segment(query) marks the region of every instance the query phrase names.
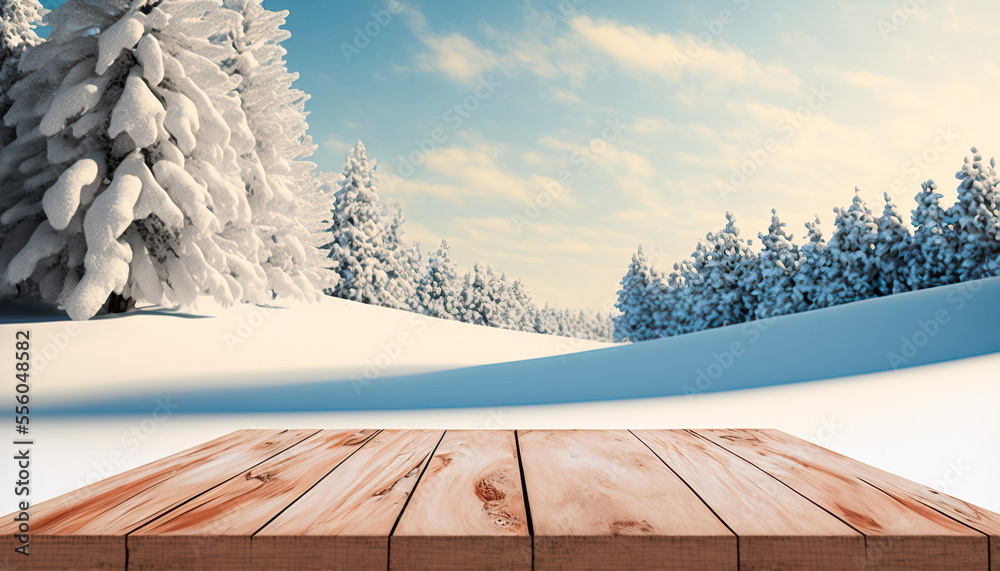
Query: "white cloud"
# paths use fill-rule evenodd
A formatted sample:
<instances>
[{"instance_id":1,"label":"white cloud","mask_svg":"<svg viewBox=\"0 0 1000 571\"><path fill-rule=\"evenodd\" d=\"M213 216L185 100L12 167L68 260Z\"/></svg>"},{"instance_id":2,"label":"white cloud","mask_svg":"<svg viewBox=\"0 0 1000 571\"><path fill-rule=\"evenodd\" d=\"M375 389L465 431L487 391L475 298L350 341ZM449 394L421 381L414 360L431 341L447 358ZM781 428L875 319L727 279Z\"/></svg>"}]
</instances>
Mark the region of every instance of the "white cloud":
<instances>
[{"instance_id":1,"label":"white cloud","mask_svg":"<svg viewBox=\"0 0 1000 571\"><path fill-rule=\"evenodd\" d=\"M585 16L579 16L570 20L570 26L585 45L609 56L625 68L641 76L654 75L672 82L679 82L690 76L708 81L715 85L754 85L766 90L798 92L800 81L791 71L778 64L761 64L739 49L724 45L701 46L692 34L675 35L648 31L636 27L604 19L595 20Z\"/></svg>"},{"instance_id":2,"label":"white cloud","mask_svg":"<svg viewBox=\"0 0 1000 571\"><path fill-rule=\"evenodd\" d=\"M424 161L411 176L403 177L393 173L381 173L382 186L391 193L405 196L442 199L453 205L466 203L471 200L520 205L530 202L557 182L550 178L538 175L521 176L499 162L500 147L486 142L480 142L469 146L455 146L439 148L425 154ZM554 200L572 201L565 192Z\"/></svg>"},{"instance_id":3,"label":"white cloud","mask_svg":"<svg viewBox=\"0 0 1000 571\"><path fill-rule=\"evenodd\" d=\"M418 64L421 71L438 72L458 82L468 83L476 81L486 72L494 68L497 64L497 56L489 50L480 46L464 35L457 33L452 33L444 36L426 35L420 39L429 51L418 56Z\"/></svg>"},{"instance_id":4,"label":"white cloud","mask_svg":"<svg viewBox=\"0 0 1000 571\"><path fill-rule=\"evenodd\" d=\"M344 154L346 157L346 153L354 146L340 140L333 136L329 136L322 141L322 146L328 149L337 155Z\"/></svg>"}]
</instances>

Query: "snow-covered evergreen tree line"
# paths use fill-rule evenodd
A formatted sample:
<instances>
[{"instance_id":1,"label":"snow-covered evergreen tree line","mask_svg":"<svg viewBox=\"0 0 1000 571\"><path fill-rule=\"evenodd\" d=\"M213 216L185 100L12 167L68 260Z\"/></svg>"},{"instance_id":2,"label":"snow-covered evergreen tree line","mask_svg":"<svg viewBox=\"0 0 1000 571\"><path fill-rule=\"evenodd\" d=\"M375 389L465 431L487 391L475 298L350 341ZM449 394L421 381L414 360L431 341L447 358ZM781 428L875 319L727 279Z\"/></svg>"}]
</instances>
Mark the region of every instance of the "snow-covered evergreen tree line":
<instances>
[{"instance_id":1,"label":"snow-covered evergreen tree line","mask_svg":"<svg viewBox=\"0 0 1000 571\"><path fill-rule=\"evenodd\" d=\"M741 236L731 213L727 213L727 227L716 233L709 233L688 259L674 265L671 273L664 275L652 266L640 246L622 280L616 306L621 313L614 318L614 340L640 341L704 330L753 320L823 308L858 300L1000 275L1000 184L993 160L985 161L974 147L956 176L959 181L957 202L946 208L941 206L936 184L932 179L922 184L911 213L912 232L903 222L898 209L887 192L881 216L876 216L856 191L849 208L835 208L835 230L829 241L823 240L818 218L806 224L806 244L795 243L774 209L767 233L757 234L762 245L758 252Z\"/></svg>"},{"instance_id":2,"label":"snow-covered evergreen tree line","mask_svg":"<svg viewBox=\"0 0 1000 571\"><path fill-rule=\"evenodd\" d=\"M497 272L488 265L476 263L461 275L451 259L447 242L442 240L438 248L424 258L417 244L404 239L404 216L398 203L381 201L378 192L377 164L369 156L361 141L350 151L342 176L323 175L320 195L330 196L330 186L335 188L322 247L326 253L328 266L339 278L337 284L325 291L330 295L364 303L417 312L433 317L480 325L521 331L607 341L612 337L612 317L598 312L563 310L547 306L540 308L533 302L522 282Z\"/></svg>"}]
</instances>

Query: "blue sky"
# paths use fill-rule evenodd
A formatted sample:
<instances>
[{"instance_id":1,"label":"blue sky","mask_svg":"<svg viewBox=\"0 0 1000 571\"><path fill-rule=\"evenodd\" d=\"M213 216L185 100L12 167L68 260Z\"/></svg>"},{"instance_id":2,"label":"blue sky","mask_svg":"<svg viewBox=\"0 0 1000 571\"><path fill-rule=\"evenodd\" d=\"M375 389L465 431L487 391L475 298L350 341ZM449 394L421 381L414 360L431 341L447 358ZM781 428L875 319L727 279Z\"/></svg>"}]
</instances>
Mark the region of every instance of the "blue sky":
<instances>
[{"instance_id":1,"label":"blue sky","mask_svg":"<svg viewBox=\"0 0 1000 571\"><path fill-rule=\"evenodd\" d=\"M746 238L765 230L774 207L798 239L805 221L818 213L827 232L832 228L832 207L848 205L856 185L874 210L882 211L882 192L890 191L905 213L922 180L936 178L948 201L954 197L955 174L973 144L987 155L1000 154L1000 131L994 101L1000 85L1000 14L990 0L793 1L711 0L694 3L581 0L533 0L504 2L263 0L268 9L288 10L288 63L301 76L297 86L309 93L310 132L320 147L313 159L325 170L340 171L348 147L361 138L379 165L382 196L403 203L409 237L420 242L426 252L446 237L459 266L482 261L522 279L538 301L576 307L609 308L632 251L641 242L655 265L665 270L691 252L700 237L723 226L727 209L734 212Z\"/></svg>"}]
</instances>

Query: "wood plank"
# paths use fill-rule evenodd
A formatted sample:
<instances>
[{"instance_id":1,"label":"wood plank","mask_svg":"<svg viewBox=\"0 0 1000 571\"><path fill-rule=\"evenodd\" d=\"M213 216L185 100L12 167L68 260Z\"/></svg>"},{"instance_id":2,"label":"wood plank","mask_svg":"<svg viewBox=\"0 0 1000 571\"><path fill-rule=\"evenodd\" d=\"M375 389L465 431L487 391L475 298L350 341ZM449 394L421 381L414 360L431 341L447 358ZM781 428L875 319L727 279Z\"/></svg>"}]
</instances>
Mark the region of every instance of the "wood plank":
<instances>
[{"instance_id":1,"label":"wood plank","mask_svg":"<svg viewBox=\"0 0 1000 571\"><path fill-rule=\"evenodd\" d=\"M0 541L0 564L15 566L20 569L125 568L126 556L125 534L160 515L314 434L318 430L241 430L204 444L114 476L34 506L31 511L31 556L22 560L11 560L14 543L10 526L11 517L5 518Z\"/></svg>"},{"instance_id":2,"label":"wood plank","mask_svg":"<svg viewBox=\"0 0 1000 571\"><path fill-rule=\"evenodd\" d=\"M324 479L255 535L251 543L254 568L263 570L283 568L305 570L317 569L372 570L384 571L388 566L389 536L409 495L444 431L410 430L383 430L339 466L330 477Z\"/></svg>"},{"instance_id":3,"label":"wood plank","mask_svg":"<svg viewBox=\"0 0 1000 571\"><path fill-rule=\"evenodd\" d=\"M713 443L685 430L638 430L633 433L645 443L698 494L738 537L740 569L830 570L848 569L864 558L864 539L862 535L758 468Z\"/></svg>"},{"instance_id":4,"label":"wood plank","mask_svg":"<svg viewBox=\"0 0 1000 571\"><path fill-rule=\"evenodd\" d=\"M908 496L984 534L989 536L991 569L995 571L1000 571L1000 514L984 509L924 485L872 466L780 431L769 429L756 431L758 438L767 440L770 445L791 455L821 455L828 458L830 462L836 462L844 472L875 486L893 496Z\"/></svg>"},{"instance_id":5,"label":"wood plank","mask_svg":"<svg viewBox=\"0 0 1000 571\"><path fill-rule=\"evenodd\" d=\"M355 451L377 431L371 430L325 430L292 447L157 519L130 534L127 541L130 569L251 569L251 537L292 502L332 471L343 460Z\"/></svg>"},{"instance_id":6,"label":"wood plank","mask_svg":"<svg viewBox=\"0 0 1000 571\"><path fill-rule=\"evenodd\" d=\"M390 541L390 570L432 571L444 569L531 570L531 540L529 536L514 432L494 430L449 431L445 434L400 519Z\"/></svg>"},{"instance_id":7,"label":"wood plank","mask_svg":"<svg viewBox=\"0 0 1000 571\"><path fill-rule=\"evenodd\" d=\"M870 569L905 570L987 570L989 553L987 537L909 497L889 495L845 471L843 464L817 448L803 447L798 455L793 455L772 444L766 433L749 430L696 430L695 432L751 462L828 511L866 536L866 559L863 563Z\"/></svg>"},{"instance_id":8,"label":"wood plank","mask_svg":"<svg viewBox=\"0 0 1000 571\"><path fill-rule=\"evenodd\" d=\"M627 431L556 431L530 430L518 432L528 506L534 533L534 569L541 571L557 569L592 570L615 568L642 569L737 569L737 539L702 501L641 442Z\"/></svg>"}]
</instances>

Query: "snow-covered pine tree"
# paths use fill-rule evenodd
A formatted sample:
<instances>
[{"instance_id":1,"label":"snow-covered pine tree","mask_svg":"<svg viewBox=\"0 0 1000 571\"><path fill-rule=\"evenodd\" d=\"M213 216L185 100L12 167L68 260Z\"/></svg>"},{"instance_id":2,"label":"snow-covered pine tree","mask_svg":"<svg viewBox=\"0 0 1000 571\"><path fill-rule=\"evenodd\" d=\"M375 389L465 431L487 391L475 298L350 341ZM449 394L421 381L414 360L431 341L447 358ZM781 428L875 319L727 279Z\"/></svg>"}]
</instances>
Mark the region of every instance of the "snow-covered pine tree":
<instances>
[{"instance_id":1,"label":"snow-covered pine tree","mask_svg":"<svg viewBox=\"0 0 1000 571\"><path fill-rule=\"evenodd\" d=\"M590 334L584 338L597 341L608 342L613 342L613 316L611 312L603 313L599 311L591 312L591 324L589 329Z\"/></svg>"},{"instance_id":2,"label":"snow-covered pine tree","mask_svg":"<svg viewBox=\"0 0 1000 571\"><path fill-rule=\"evenodd\" d=\"M581 310L576 311L554 308L547 304L543 307L538 309L535 315L536 328L535 332L545 334L607 342L612 342L614 335L614 325L611 313L603 314L597 311Z\"/></svg>"},{"instance_id":3,"label":"snow-covered pine tree","mask_svg":"<svg viewBox=\"0 0 1000 571\"><path fill-rule=\"evenodd\" d=\"M503 302L506 307L507 319L507 327L517 331L530 332L534 331L535 316L538 310L523 283L518 278L509 283Z\"/></svg>"},{"instance_id":4,"label":"snow-covered pine tree","mask_svg":"<svg viewBox=\"0 0 1000 571\"><path fill-rule=\"evenodd\" d=\"M690 257L673 265L674 271L666 278L666 294L663 301L671 312L659 327L663 336L673 336L693 332L696 328L694 309L698 301L700 278L694 266L694 259ZM703 247L699 243L699 250Z\"/></svg>"},{"instance_id":5,"label":"snow-covered pine tree","mask_svg":"<svg viewBox=\"0 0 1000 571\"><path fill-rule=\"evenodd\" d=\"M293 86L299 75L288 70L285 58L287 52L281 44L292 35L282 28L289 11L272 11L264 8L261 0L224 0L224 5L237 13L240 17L231 35L237 58L228 62L227 71L241 76L242 80L239 90L251 130L257 138L256 149L274 191L284 200L291 200L297 193L295 187L312 173L317 165L305 159L314 153L317 147L307 132L305 104L311 96Z\"/></svg>"},{"instance_id":6,"label":"snow-covered pine tree","mask_svg":"<svg viewBox=\"0 0 1000 571\"><path fill-rule=\"evenodd\" d=\"M885 204L882 216L877 220L878 232L874 253L877 270L877 282L874 295L883 296L908 291L909 261L911 246L911 236L908 230L904 225L896 206L892 201L888 192L884 193Z\"/></svg>"},{"instance_id":7,"label":"snow-covered pine tree","mask_svg":"<svg viewBox=\"0 0 1000 571\"><path fill-rule=\"evenodd\" d=\"M8 283L37 288L41 298L61 303L73 319L89 318L106 306L125 306L128 299L182 304L208 293L225 305L236 301L267 302L275 287L260 262L262 247L240 175L239 156L254 149L234 81L204 54L213 52L208 39L226 33L230 25L220 0L70 0L49 15L50 39L22 55L20 69L27 74L10 89L14 103L4 120L18 129L18 140L0 151L0 180L15 180L14 191L2 193L3 224L13 228L16 240L4 240L3 250L16 243L4 276Z\"/></svg>"},{"instance_id":8,"label":"snow-covered pine tree","mask_svg":"<svg viewBox=\"0 0 1000 571\"><path fill-rule=\"evenodd\" d=\"M43 42L36 33L35 28L46 12L38 0L0 0L0 121L7 112L12 102L8 92L19 77L18 64L21 54L26 50ZM15 133L0 122L0 148L12 140Z\"/></svg>"},{"instance_id":9,"label":"snow-covered pine tree","mask_svg":"<svg viewBox=\"0 0 1000 571\"><path fill-rule=\"evenodd\" d=\"M419 301L416 296L415 291L421 274L423 263L418 244L409 244L403 239L405 217L398 202L393 201L385 204L383 211L383 225L386 232L384 240L384 244L388 252L389 267L388 271L389 279L387 287L392 298L403 303L397 308L419 311Z\"/></svg>"},{"instance_id":10,"label":"snow-covered pine tree","mask_svg":"<svg viewBox=\"0 0 1000 571\"><path fill-rule=\"evenodd\" d=\"M762 249L759 255L759 263L747 274L748 280L746 288L754 298L754 317L760 319L794 313L802 304L802 295L795 286L795 280L801 264L801 254L791 235L787 234L784 228L786 224L781 221L773 208L768 234L759 233L758 236L762 243Z\"/></svg>"},{"instance_id":11,"label":"snow-covered pine tree","mask_svg":"<svg viewBox=\"0 0 1000 571\"><path fill-rule=\"evenodd\" d=\"M46 12L36 0L0 0L0 149L11 143L17 134L15 128L4 123L3 118L13 103L10 92L13 85L22 76L18 68L22 53L42 42L33 29ZM15 295L19 290L2 278L3 270L19 248L23 246L33 228L24 224L11 226L0 222L0 301ZM14 204L19 199L21 182L17 176L8 175L0 180L0 212Z\"/></svg>"},{"instance_id":12,"label":"snow-covered pine tree","mask_svg":"<svg viewBox=\"0 0 1000 571\"><path fill-rule=\"evenodd\" d=\"M305 226L310 235L310 244L320 250L328 241L327 230L331 223L331 206L335 201L335 196L343 181L342 173L330 173L316 169L310 173L303 182L299 184L301 203L295 218Z\"/></svg>"},{"instance_id":13,"label":"snow-covered pine tree","mask_svg":"<svg viewBox=\"0 0 1000 571\"><path fill-rule=\"evenodd\" d=\"M446 241L442 240L440 247L428 259L426 271L416 288L416 295L423 313L432 317L454 320L458 319L459 313L459 287L458 276L454 265L450 258L450 251Z\"/></svg>"},{"instance_id":14,"label":"snow-covered pine tree","mask_svg":"<svg viewBox=\"0 0 1000 571\"><path fill-rule=\"evenodd\" d=\"M555 335L558 331L558 323L557 310L546 303L543 307L539 309L535 316L535 321L534 332L541 334Z\"/></svg>"},{"instance_id":15,"label":"snow-covered pine tree","mask_svg":"<svg viewBox=\"0 0 1000 571\"><path fill-rule=\"evenodd\" d=\"M958 240L953 226L948 223L946 211L939 204L942 194L936 193L937 185L932 179L921 184L921 191L914 197L917 205L911 213L911 223L914 227L908 264L908 288L914 290L950 284L957 282L959 263L957 259Z\"/></svg>"},{"instance_id":16,"label":"snow-covered pine tree","mask_svg":"<svg viewBox=\"0 0 1000 571\"><path fill-rule=\"evenodd\" d=\"M304 106L308 96L292 86L298 75L288 71L284 58L286 51L281 45L291 34L282 28L288 11L273 12L262 7L261 0L224 0L225 7L231 10L231 30L212 55L225 71L240 80L236 87L254 145L252 151L240 155L241 175L248 194L253 218L263 244L261 262L278 297L318 297L321 288L332 286L331 273L323 269L322 255L312 246L310 232L297 218L305 213L311 172L316 165L305 160L316 148L308 134Z\"/></svg>"},{"instance_id":17,"label":"snow-covered pine tree","mask_svg":"<svg viewBox=\"0 0 1000 571\"><path fill-rule=\"evenodd\" d=\"M799 300L798 305L794 306L790 313L796 313L826 307L827 297L825 293L827 286L828 267L831 262L827 252L827 244L820 228L820 220L818 216L814 220L805 223L807 241L800 249L800 265L799 270L794 276L795 292L794 299Z\"/></svg>"},{"instance_id":18,"label":"snow-covered pine tree","mask_svg":"<svg viewBox=\"0 0 1000 571\"><path fill-rule=\"evenodd\" d=\"M477 263L472 266L461 281L461 287L459 295L460 321L477 325L496 327L500 326L501 321L500 308L498 301L500 297L500 285L497 276L488 265Z\"/></svg>"},{"instance_id":19,"label":"snow-covered pine tree","mask_svg":"<svg viewBox=\"0 0 1000 571\"><path fill-rule=\"evenodd\" d=\"M1000 268L1000 191L993 158L987 164L974 146L972 158L966 157L962 170L955 175L959 181L957 202L948 210L948 216L954 227L958 242L958 281L968 281L999 274Z\"/></svg>"},{"instance_id":20,"label":"snow-covered pine tree","mask_svg":"<svg viewBox=\"0 0 1000 571\"><path fill-rule=\"evenodd\" d=\"M878 267L874 253L878 235L878 224L871 211L860 196L860 191L855 188L855 195L848 209L836 208L835 232L828 244L825 253L829 260L829 265L825 266L824 291L825 300L822 306L832 306L844 303L871 298L875 295L878 281Z\"/></svg>"},{"instance_id":21,"label":"snow-covered pine tree","mask_svg":"<svg viewBox=\"0 0 1000 571\"><path fill-rule=\"evenodd\" d=\"M334 206L331 212L332 223L328 230L331 239L323 246L328 252L330 267L340 278L337 284L325 291L328 295L369 304L393 308L407 308L407 300L394 297L393 293L396 288L390 283L394 260L385 242L387 232L377 191L378 182L363 143L359 141L348 155L340 190L336 193Z\"/></svg>"},{"instance_id":22,"label":"snow-covered pine tree","mask_svg":"<svg viewBox=\"0 0 1000 571\"><path fill-rule=\"evenodd\" d=\"M696 331L744 322L750 319L754 310L750 279L751 273L757 262L757 256L751 249L749 243L741 238L732 213L726 212L727 224L721 231L709 234L693 255L693 267L700 279L695 290L697 301L693 308L693 318Z\"/></svg>"},{"instance_id":23,"label":"snow-covered pine tree","mask_svg":"<svg viewBox=\"0 0 1000 571\"><path fill-rule=\"evenodd\" d=\"M614 337L616 341L629 341L636 342L655 338L654 323L655 300L651 298L650 292L657 280L640 245L620 283L622 287L617 293L618 297L615 307L621 312L614 319Z\"/></svg>"}]
</instances>

